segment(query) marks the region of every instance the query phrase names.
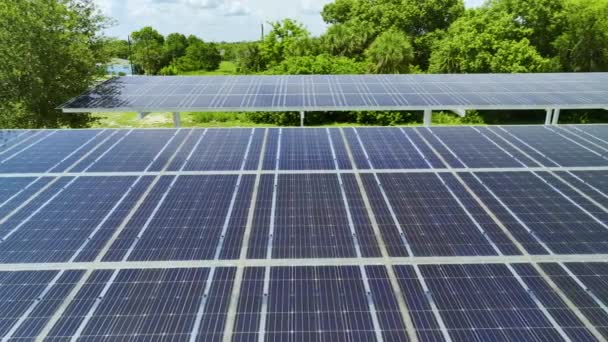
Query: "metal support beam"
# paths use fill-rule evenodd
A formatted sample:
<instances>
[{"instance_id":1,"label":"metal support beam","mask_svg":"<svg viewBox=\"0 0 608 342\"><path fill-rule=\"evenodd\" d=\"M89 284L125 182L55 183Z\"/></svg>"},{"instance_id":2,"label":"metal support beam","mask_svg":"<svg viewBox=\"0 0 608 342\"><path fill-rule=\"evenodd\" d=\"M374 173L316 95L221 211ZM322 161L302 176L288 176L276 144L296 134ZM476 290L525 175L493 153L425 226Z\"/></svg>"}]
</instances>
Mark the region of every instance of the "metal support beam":
<instances>
[{"instance_id":1,"label":"metal support beam","mask_svg":"<svg viewBox=\"0 0 608 342\"><path fill-rule=\"evenodd\" d=\"M424 109L423 125L427 127L430 126L431 126L432 118L432 110L430 109L426 109L425 111Z\"/></svg>"},{"instance_id":2,"label":"metal support beam","mask_svg":"<svg viewBox=\"0 0 608 342\"><path fill-rule=\"evenodd\" d=\"M306 112L302 111L300 113L300 127L304 127L305 113Z\"/></svg>"},{"instance_id":3,"label":"metal support beam","mask_svg":"<svg viewBox=\"0 0 608 342\"><path fill-rule=\"evenodd\" d=\"M547 108L546 113L545 125L550 125L552 121L553 111L553 109L548 109Z\"/></svg>"},{"instance_id":4,"label":"metal support beam","mask_svg":"<svg viewBox=\"0 0 608 342\"><path fill-rule=\"evenodd\" d=\"M560 114L560 110L559 108L555 108L554 111L552 121L552 125L558 125L559 118Z\"/></svg>"},{"instance_id":5,"label":"metal support beam","mask_svg":"<svg viewBox=\"0 0 608 342\"><path fill-rule=\"evenodd\" d=\"M143 120L146 116L150 114L149 112L138 112L137 115L138 120Z\"/></svg>"},{"instance_id":6,"label":"metal support beam","mask_svg":"<svg viewBox=\"0 0 608 342\"><path fill-rule=\"evenodd\" d=\"M466 110L460 109L452 109L449 111L451 111L456 114L460 116L461 117L465 117L466 115Z\"/></svg>"},{"instance_id":7,"label":"metal support beam","mask_svg":"<svg viewBox=\"0 0 608 342\"><path fill-rule=\"evenodd\" d=\"M176 128L180 128L181 126L181 114L178 112L174 112L173 115L173 119L174 125Z\"/></svg>"}]
</instances>

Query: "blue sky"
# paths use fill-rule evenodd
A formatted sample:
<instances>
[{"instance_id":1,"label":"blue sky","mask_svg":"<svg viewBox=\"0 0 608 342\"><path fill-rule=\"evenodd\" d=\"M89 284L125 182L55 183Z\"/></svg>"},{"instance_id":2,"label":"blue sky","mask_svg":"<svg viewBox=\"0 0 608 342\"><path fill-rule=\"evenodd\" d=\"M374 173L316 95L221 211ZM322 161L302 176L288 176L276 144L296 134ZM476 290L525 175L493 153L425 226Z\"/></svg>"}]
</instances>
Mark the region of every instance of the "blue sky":
<instances>
[{"instance_id":1,"label":"blue sky","mask_svg":"<svg viewBox=\"0 0 608 342\"><path fill-rule=\"evenodd\" d=\"M288 17L296 19L306 25L313 34L318 35L322 33L326 27L319 14L324 5L333 0L94 0L105 14L115 19L115 25L106 31L107 35L126 39L127 35L131 32L145 26L153 26L164 35L174 32L178 32L186 34L194 34L208 41L231 41L254 40L260 37L260 25L269 21L273 21ZM484 0L465 0L466 6L477 6Z\"/></svg>"}]
</instances>

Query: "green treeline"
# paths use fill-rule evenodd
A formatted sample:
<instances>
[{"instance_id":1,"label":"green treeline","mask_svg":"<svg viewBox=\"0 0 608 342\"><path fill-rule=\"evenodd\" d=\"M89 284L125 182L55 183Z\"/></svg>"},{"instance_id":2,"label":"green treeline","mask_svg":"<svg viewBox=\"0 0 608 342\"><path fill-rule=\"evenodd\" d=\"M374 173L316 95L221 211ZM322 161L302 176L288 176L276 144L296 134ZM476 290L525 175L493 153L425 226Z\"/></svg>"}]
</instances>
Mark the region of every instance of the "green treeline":
<instances>
[{"instance_id":1,"label":"green treeline","mask_svg":"<svg viewBox=\"0 0 608 342\"><path fill-rule=\"evenodd\" d=\"M103 37L99 33L110 22L96 11L92 0L5 0L0 5L0 124L4 127L36 127L85 126L91 118L86 115L63 115L53 108L85 89L103 72L103 66L111 57L130 58L137 74L172 75L200 73L216 70L222 61L232 61L240 74L351 74L374 73L499 73L608 71L608 0L488 0L482 7L465 9L463 0L336 0L325 6L321 14L329 28L319 37L314 36L296 20L287 19L272 23L270 32L258 42L224 43L206 42L197 37L175 33L164 36L150 26L131 33L131 42ZM312 124L332 122L353 122L365 124L400 124L419 121L420 114L400 112L375 113L311 113L307 116ZM479 112L457 122L466 123L494 123L493 118L501 118L502 122L522 122L522 114ZM249 119L257 123L294 124L299 121L296 113L249 113ZM587 122L605 114L597 111L564 113L562 117L565 121ZM542 118L543 113L526 112L528 118Z\"/></svg>"}]
</instances>

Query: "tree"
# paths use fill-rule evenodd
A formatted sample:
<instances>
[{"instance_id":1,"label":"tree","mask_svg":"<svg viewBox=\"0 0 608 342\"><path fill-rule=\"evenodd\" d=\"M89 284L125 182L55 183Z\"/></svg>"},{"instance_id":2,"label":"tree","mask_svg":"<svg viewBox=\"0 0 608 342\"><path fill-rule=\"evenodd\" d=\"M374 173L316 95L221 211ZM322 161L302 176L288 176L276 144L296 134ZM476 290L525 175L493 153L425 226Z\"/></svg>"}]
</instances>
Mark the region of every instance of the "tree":
<instances>
[{"instance_id":1,"label":"tree","mask_svg":"<svg viewBox=\"0 0 608 342\"><path fill-rule=\"evenodd\" d=\"M262 58L260 47L259 43L245 43L240 47L236 53L237 57L236 58L237 70L241 73L254 73L259 72L264 70L266 66Z\"/></svg>"},{"instance_id":2,"label":"tree","mask_svg":"<svg viewBox=\"0 0 608 342\"><path fill-rule=\"evenodd\" d=\"M391 29L396 29L411 37L414 49L418 53L414 54L414 63L425 68L430 56L429 40L422 38L439 30L445 30L464 13L464 5L463 0L338 0L325 6L322 13L324 20L328 23L335 25L348 25L355 32L363 32L367 45L358 48L362 51L368 48L377 36ZM423 44L419 48L418 44Z\"/></svg>"},{"instance_id":3,"label":"tree","mask_svg":"<svg viewBox=\"0 0 608 342\"><path fill-rule=\"evenodd\" d=\"M414 56L412 47L407 36L394 28L379 35L366 51L365 54L372 67L372 71L376 73L407 73Z\"/></svg>"},{"instance_id":4,"label":"tree","mask_svg":"<svg viewBox=\"0 0 608 342\"><path fill-rule=\"evenodd\" d=\"M549 58L543 58L527 38L533 29L520 26L512 14L499 11L493 11L487 7L474 10L470 10L466 15L455 22L448 30L444 38L435 43L430 60L429 71L437 73L477 73L500 72L532 72L549 71L554 67Z\"/></svg>"},{"instance_id":5,"label":"tree","mask_svg":"<svg viewBox=\"0 0 608 342\"><path fill-rule=\"evenodd\" d=\"M109 38L105 45L107 50L107 56L114 58L127 59L129 58L129 46L127 41L113 38Z\"/></svg>"},{"instance_id":6,"label":"tree","mask_svg":"<svg viewBox=\"0 0 608 342\"><path fill-rule=\"evenodd\" d=\"M299 23L290 19L286 19L280 22L271 23L272 29L264 39L260 46L261 56L265 65L272 66L278 64L286 58L292 56L300 56L301 52L300 45L309 40L310 36L309 32Z\"/></svg>"},{"instance_id":7,"label":"tree","mask_svg":"<svg viewBox=\"0 0 608 342\"><path fill-rule=\"evenodd\" d=\"M565 15L565 23L561 34L556 40L554 45L558 51L558 56L565 71L608 71L608 0L603 0L591 1L571 0L567 5Z\"/></svg>"},{"instance_id":8,"label":"tree","mask_svg":"<svg viewBox=\"0 0 608 342\"><path fill-rule=\"evenodd\" d=\"M362 74L366 72L367 68L365 64L345 57L337 57L325 54L315 56L307 56L289 57L274 67L270 68L267 72L268 74L289 75L322 74Z\"/></svg>"},{"instance_id":9,"label":"tree","mask_svg":"<svg viewBox=\"0 0 608 342\"><path fill-rule=\"evenodd\" d=\"M182 34L178 33L172 33L167 36L164 43L165 58L170 62L185 55L186 54L186 50L188 46L188 41L186 37Z\"/></svg>"},{"instance_id":10,"label":"tree","mask_svg":"<svg viewBox=\"0 0 608 342\"><path fill-rule=\"evenodd\" d=\"M328 28L327 32L321 38L324 50L333 55L338 56L342 56L361 59L365 50L370 44L373 39L374 33L371 31L366 29L367 25L358 25L356 22L352 21L345 24L336 24Z\"/></svg>"},{"instance_id":11,"label":"tree","mask_svg":"<svg viewBox=\"0 0 608 342\"><path fill-rule=\"evenodd\" d=\"M108 62L106 42L99 32L108 25L108 20L101 15L92 0L68 0L58 1L36 0L5 0L0 3L0 126L5 127L40 128L63 127L85 127L92 119L90 115L63 114L55 108L69 99L81 93L91 86L101 71L95 64Z\"/></svg>"},{"instance_id":12,"label":"tree","mask_svg":"<svg viewBox=\"0 0 608 342\"><path fill-rule=\"evenodd\" d=\"M154 29L148 26L132 33L131 37L133 41L133 51L132 58L133 62L141 67L147 75L152 75L157 74L160 69L167 63L164 60L164 51L163 47L164 41L164 37Z\"/></svg>"},{"instance_id":13,"label":"tree","mask_svg":"<svg viewBox=\"0 0 608 342\"><path fill-rule=\"evenodd\" d=\"M563 28L564 18L563 13L565 0L492 0L484 5L493 11L504 13L514 18L516 24L528 29L526 37L541 55L545 57L551 56L555 54L553 43L558 36ZM595 1L585 1L591 4Z\"/></svg>"},{"instance_id":14,"label":"tree","mask_svg":"<svg viewBox=\"0 0 608 342\"><path fill-rule=\"evenodd\" d=\"M182 57L175 61L176 68L180 71L193 71L202 70L209 71L216 70L219 66L221 62L221 56L217 48L216 44L210 43L205 43L202 41L196 41L191 45L187 47L185 56Z\"/></svg>"}]
</instances>

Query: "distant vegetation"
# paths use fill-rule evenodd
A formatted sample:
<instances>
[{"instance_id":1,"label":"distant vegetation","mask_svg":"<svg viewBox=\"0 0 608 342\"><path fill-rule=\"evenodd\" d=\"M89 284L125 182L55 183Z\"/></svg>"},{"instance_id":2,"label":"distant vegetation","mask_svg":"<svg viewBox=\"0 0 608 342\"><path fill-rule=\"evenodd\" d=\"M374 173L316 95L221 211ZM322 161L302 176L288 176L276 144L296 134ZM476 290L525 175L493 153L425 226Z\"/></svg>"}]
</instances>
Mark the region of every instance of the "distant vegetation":
<instances>
[{"instance_id":1,"label":"distant vegetation","mask_svg":"<svg viewBox=\"0 0 608 342\"><path fill-rule=\"evenodd\" d=\"M100 15L91 0L5 0L0 5L0 124L4 127L31 127L86 126L99 117L88 115L62 115L55 107L92 84L110 58L131 59L136 73L151 75L306 74L416 73L483 73L608 71L608 0L489 0L479 8L465 9L463 0L337 0L325 6L321 14L329 29L316 38L301 24L291 19L271 23L272 28L263 40L255 42L226 43L205 42L198 37L174 33L164 36L152 27L145 27L131 34L131 42L103 37L99 33L110 21ZM421 114L402 112L308 113L307 124L345 123L391 125L421 122ZM293 125L299 122L297 113L251 113L238 115L216 114L199 114L187 115L202 125L224 122L253 124ZM500 123L541 122L544 114L540 112L471 112L464 120L448 114L435 116L439 123ZM563 122L592 122L606 120L607 114L601 111L563 112Z\"/></svg>"}]
</instances>

